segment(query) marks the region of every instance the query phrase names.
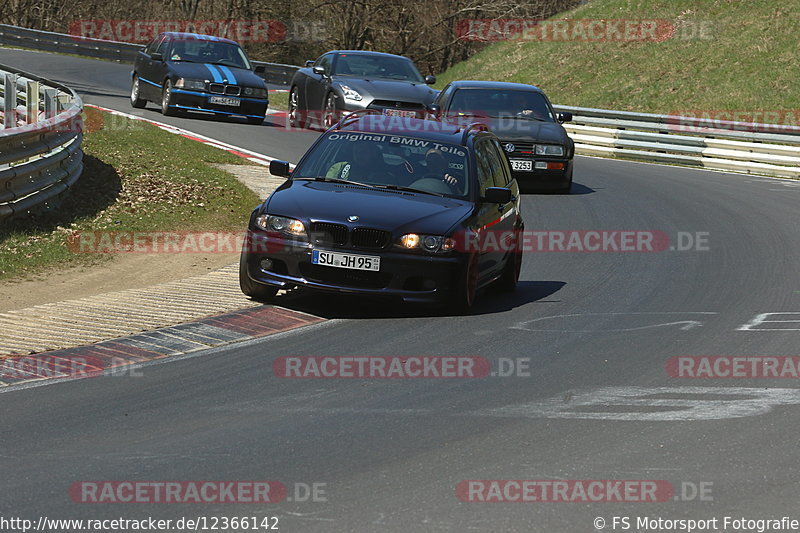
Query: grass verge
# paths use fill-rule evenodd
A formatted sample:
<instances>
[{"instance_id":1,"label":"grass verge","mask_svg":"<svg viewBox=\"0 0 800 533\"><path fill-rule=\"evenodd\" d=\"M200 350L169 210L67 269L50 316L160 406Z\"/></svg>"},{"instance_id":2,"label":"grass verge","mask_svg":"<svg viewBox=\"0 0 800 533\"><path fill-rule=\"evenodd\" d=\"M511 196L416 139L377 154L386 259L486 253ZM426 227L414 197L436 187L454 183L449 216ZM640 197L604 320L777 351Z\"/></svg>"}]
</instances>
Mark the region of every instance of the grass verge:
<instances>
[{"instance_id":1,"label":"grass verge","mask_svg":"<svg viewBox=\"0 0 800 533\"><path fill-rule=\"evenodd\" d=\"M509 41L492 44L468 60L454 66L439 77L439 88L452 79L474 79L523 82L540 86L556 104L671 114L683 111L741 111L745 113L769 112L760 116L759 122L791 124L800 120L800 93L794 89L800 74L800 63L795 61L800 12L794 3L769 0L604 0L588 3L574 10L556 15L553 19L619 19L640 20L667 19L677 31L663 42L641 41Z\"/></svg>"},{"instance_id":2,"label":"grass verge","mask_svg":"<svg viewBox=\"0 0 800 533\"><path fill-rule=\"evenodd\" d=\"M124 232L179 231L244 231L251 209L260 202L258 197L228 173L213 167L209 163L243 164L242 159L223 151L161 130L151 125L87 108L83 146L85 168L81 177L60 206L55 210L4 224L0 229L0 280L28 278L46 271L81 265L95 265L109 259L107 255L74 253L67 246L67 238L77 232L105 231Z\"/></svg>"}]
</instances>

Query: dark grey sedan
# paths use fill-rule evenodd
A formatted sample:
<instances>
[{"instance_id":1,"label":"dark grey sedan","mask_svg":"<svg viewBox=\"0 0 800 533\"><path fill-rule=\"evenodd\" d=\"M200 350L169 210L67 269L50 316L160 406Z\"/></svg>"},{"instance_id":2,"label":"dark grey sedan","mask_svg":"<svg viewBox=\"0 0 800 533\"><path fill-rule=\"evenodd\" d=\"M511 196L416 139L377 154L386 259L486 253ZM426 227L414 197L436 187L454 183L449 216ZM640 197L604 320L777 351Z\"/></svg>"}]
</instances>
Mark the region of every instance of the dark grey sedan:
<instances>
[{"instance_id":1,"label":"dark grey sedan","mask_svg":"<svg viewBox=\"0 0 800 533\"><path fill-rule=\"evenodd\" d=\"M438 92L428 86L436 82L434 76L422 76L412 61L402 56L376 52L339 50L325 53L315 61L306 61L306 67L298 69L291 82L289 106L289 122L291 127L309 127L314 125L327 128L336 123L341 116L347 112L370 108L380 110L386 115L419 118L424 116L426 106L432 103Z\"/></svg>"}]
</instances>

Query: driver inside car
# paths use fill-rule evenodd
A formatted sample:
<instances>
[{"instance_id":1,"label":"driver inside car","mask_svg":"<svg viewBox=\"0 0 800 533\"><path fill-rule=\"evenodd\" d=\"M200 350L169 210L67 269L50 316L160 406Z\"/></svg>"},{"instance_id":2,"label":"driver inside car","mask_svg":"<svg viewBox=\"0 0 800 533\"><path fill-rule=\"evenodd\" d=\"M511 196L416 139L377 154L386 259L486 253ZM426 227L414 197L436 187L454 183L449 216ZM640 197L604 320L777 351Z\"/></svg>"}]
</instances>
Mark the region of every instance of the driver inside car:
<instances>
[{"instance_id":1,"label":"driver inside car","mask_svg":"<svg viewBox=\"0 0 800 533\"><path fill-rule=\"evenodd\" d=\"M426 164L427 168L425 173L443 181L460 194L465 193L462 181L461 179L450 174L446 158L440 150L434 149L429 149L425 156Z\"/></svg>"},{"instance_id":2,"label":"driver inside car","mask_svg":"<svg viewBox=\"0 0 800 533\"><path fill-rule=\"evenodd\" d=\"M348 143L338 156L340 160L329 167L325 175L328 178L358 181L368 180L381 176L385 168L382 152L375 144L367 142L354 146L355 143Z\"/></svg>"}]
</instances>

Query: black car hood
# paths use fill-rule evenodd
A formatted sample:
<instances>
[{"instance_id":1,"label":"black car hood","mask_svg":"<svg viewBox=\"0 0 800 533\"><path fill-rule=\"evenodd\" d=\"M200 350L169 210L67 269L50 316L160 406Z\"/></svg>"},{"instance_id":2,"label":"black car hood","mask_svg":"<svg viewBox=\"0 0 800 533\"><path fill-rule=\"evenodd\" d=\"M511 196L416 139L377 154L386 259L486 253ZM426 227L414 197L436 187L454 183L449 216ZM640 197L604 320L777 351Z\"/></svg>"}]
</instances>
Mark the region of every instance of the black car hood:
<instances>
[{"instance_id":1,"label":"black car hood","mask_svg":"<svg viewBox=\"0 0 800 533\"><path fill-rule=\"evenodd\" d=\"M472 205L466 201L429 195L376 190L342 184L298 180L287 182L272 194L268 201L266 213L301 219L305 222L320 221L340 223L353 227L367 227L392 231L398 236L407 232L441 234L448 230L472 212ZM360 218L354 222L349 222L347 218L354 215Z\"/></svg>"},{"instance_id":2,"label":"black car hood","mask_svg":"<svg viewBox=\"0 0 800 533\"><path fill-rule=\"evenodd\" d=\"M217 81L212 73L213 71L222 79L221 83L244 86L264 88L264 81L252 71L245 69L233 67L226 67L233 75L235 79L231 79L218 65L199 63L195 63L184 61L170 61L169 65L172 71L179 77L198 80L207 80L211 82Z\"/></svg>"},{"instance_id":3,"label":"black car hood","mask_svg":"<svg viewBox=\"0 0 800 533\"><path fill-rule=\"evenodd\" d=\"M422 82L412 82L400 80L374 79L368 79L346 76L336 76L334 81L345 85L358 92L364 97L379 100L393 100L419 103L426 105L433 102L438 92Z\"/></svg>"},{"instance_id":4,"label":"black car hood","mask_svg":"<svg viewBox=\"0 0 800 533\"><path fill-rule=\"evenodd\" d=\"M529 142L533 140L542 142L566 145L569 143L569 138L565 130L561 124L553 122L510 118L503 118L499 119L488 119L489 125L492 130L502 141L521 142Z\"/></svg>"}]
</instances>

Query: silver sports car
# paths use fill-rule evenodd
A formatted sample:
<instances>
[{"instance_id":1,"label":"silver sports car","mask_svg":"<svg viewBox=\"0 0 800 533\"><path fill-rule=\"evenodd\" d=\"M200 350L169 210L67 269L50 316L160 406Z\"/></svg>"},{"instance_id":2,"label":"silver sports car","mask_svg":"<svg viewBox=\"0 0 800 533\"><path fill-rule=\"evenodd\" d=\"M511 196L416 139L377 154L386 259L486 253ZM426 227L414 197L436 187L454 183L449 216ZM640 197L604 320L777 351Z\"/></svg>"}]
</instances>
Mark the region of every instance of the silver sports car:
<instances>
[{"instance_id":1,"label":"silver sports car","mask_svg":"<svg viewBox=\"0 0 800 533\"><path fill-rule=\"evenodd\" d=\"M402 56L376 52L339 50L325 53L316 60L306 62L306 67L299 69L292 79L289 103L289 122L291 127L309 127L315 125L327 128L336 123L344 113L368 108L377 109L388 115L423 118L427 105L432 103L438 92L428 86L436 82L435 76L422 76L412 61Z\"/></svg>"}]
</instances>

